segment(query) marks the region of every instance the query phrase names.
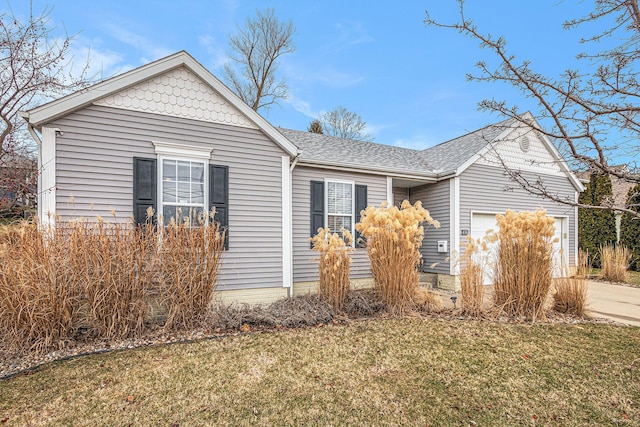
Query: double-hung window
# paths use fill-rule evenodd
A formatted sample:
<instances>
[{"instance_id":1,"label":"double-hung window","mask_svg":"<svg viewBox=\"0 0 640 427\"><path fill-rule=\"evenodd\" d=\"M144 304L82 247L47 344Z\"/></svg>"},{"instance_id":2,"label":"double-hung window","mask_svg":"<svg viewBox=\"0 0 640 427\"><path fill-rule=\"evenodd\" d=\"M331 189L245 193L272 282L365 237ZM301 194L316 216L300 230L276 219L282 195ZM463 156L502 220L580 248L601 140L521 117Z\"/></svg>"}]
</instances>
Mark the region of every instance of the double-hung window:
<instances>
[{"instance_id":1,"label":"double-hung window","mask_svg":"<svg viewBox=\"0 0 640 427\"><path fill-rule=\"evenodd\" d=\"M339 232L343 228L353 233L354 231L354 213L355 209L354 202L354 183L346 181L339 181L325 180L326 206L326 214L325 223L332 233Z\"/></svg>"},{"instance_id":2,"label":"double-hung window","mask_svg":"<svg viewBox=\"0 0 640 427\"><path fill-rule=\"evenodd\" d=\"M170 158L163 158L161 162L161 188L160 192L161 198L161 211L166 223L172 218L182 221L187 218L193 225L205 219L206 209L205 185L206 181L206 165L204 161L174 159Z\"/></svg>"}]
</instances>

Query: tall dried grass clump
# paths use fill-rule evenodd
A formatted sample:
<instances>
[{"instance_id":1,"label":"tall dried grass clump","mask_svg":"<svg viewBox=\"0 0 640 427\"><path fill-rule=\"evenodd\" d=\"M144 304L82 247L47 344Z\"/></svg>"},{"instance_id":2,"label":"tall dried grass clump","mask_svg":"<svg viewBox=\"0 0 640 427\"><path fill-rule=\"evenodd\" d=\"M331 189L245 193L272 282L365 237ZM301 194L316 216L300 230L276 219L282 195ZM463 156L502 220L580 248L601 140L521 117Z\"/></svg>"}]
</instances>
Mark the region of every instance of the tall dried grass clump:
<instances>
[{"instance_id":1,"label":"tall dried grass clump","mask_svg":"<svg viewBox=\"0 0 640 427\"><path fill-rule=\"evenodd\" d=\"M545 210L538 210L534 212L516 212L508 210L505 215L496 215L499 233L490 234L487 239L492 242L497 242L497 248L494 278L494 303L508 315L517 316L525 316L533 319L544 316L544 307L552 281L553 254L554 218L547 216Z\"/></svg>"},{"instance_id":2,"label":"tall dried grass clump","mask_svg":"<svg viewBox=\"0 0 640 427\"><path fill-rule=\"evenodd\" d=\"M148 302L147 297L153 283L154 263L158 240L152 223L148 220L145 226L136 227L131 223L106 223L98 216L98 223L76 222L60 226L56 231L63 233L68 231L67 242L70 248L79 251L76 268L86 275L84 285L89 323L98 336L109 339L139 335L144 330L144 324L148 311Z\"/></svg>"},{"instance_id":3,"label":"tall dried grass clump","mask_svg":"<svg viewBox=\"0 0 640 427\"><path fill-rule=\"evenodd\" d=\"M483 283L483 276L484 266L486 261L483 255L487 251L486 242L483 242L479 239L468 238L464 252L460 260L461 266L460 271L461 293L461 307L463 314L477 317L482 315L483 309L484 288Z\"/></svg>"},{"instance_id":4,"label":"tall dried grass clump","mask_svg":"<svg viewBox=\"0 0 640 427\"><path fill-rule=\"evenodd\" d=\"M602 279L608 281L622 283L628 281L628 275L627 271L631 260L631 254L627 248L621 245L615 246L608 245L600 247L601 260L602 266L601 271Z\"/></svg>"},{"instance_id":5,"label":"tall dried grass clump","mask_svg":"<svg viewBox=\"0 0 640 427\"><path fill-rule=\"evenodd\" d=\"M315 236L311 239L313 244L313 250L319 253L319 280L318 293L321 299L327 302L335 310L340 310L342 309L350 287L350 279L349 277L351 260L350 253L354 250L350 247L353 241L351 233L345 229L341 229L341 236L337 233L331 233L329 228L320 228Z\"/></svg>"},{"instance_id":6,"label":"tall dried grass clump","mask_svg":"<svg viewBox=\"0 0 640 427\"><path fill-rule=\"evenodd\" d=\"M580 316L584 315L586 307L587 291L586 274L579 274L580 272L589 271L589 262L587 252L580 252L578 258L577 272L572 278L567 270L562 277L554 279L555 289L553 296L553 309L558 312L572 314Z\"/></svg>"},{"instance_id":7,"label":"tall dried grass clump","mask_svg":"<svg viewBox=\"0 0 640 427\"><path fill-rule=\"evenodd\" d=\"M439 228L439 223L431 218L428 210L424 209L419 201L414 205L405 199L400 208L383 203L379 208L370 206L362 212L360 223L356 224L356 228L366 240L368 253L377 294L392 312L402 312L411 307L414 302L419 281L419 266L421 259L420 249L424 235L424 222Z\"/></svg>"},{"instance_id":8,"label":"tall dried grass clump","mask_svg":"<svg viewBox=\"0 0 640 427\"><path fill-rule=\"evenodd\" d=\"M160 277L160 292L162 304L166 306L167 312L165 328L169 329L197 327L204 321L213 296L218 277L224 245L225 232L220 229L219 224L213 221L215 210L208 213L210 222L207 227L203 216L198 219L199 224L191 224L188 219L176 222L173 218L162 231L162 238L159 250L157 269Z\"/></svg>"},{"instance_id":9,"label":"tall dried grass clump","mask_svg":"<svg viewBox=\"0 0 640 427\"><path fill-rule=\"evenodd\" d=\"M95 336L108 339L129 337L142 331L148 318L149 294L159 289L168 313L166 327L191 327L199 322L211 301L217 279L224 239L224 235L216 224L191 227L188 223L172 224L165 228L154 226L149 220L145 226L137 227L130 223L107 223L99 217L95 224L85 221L57 222L55 228L25 225L12 230L10 237L3 235L0 246L0 339L6 347L18 351L40 351L63 346L75 337L79 326L92 328Z\"/></svg>"},{"instance_id":10,"label":"tall dried grass clump","mask_svg":"<svg viewBox=\"0 0 640 427\"><path fill-rule=\"evenodd\" d=\"M80 316L79 309L82 296L83 271L77 269L78 259L82 254L78 247L69 247L63 233L41 233L36 226L22 226L12 235L10 244L4 243L0 250L0 338L5 346L16 351L40 351L50 348L61 348L72 339L79 324Z\"/></svg>"},{"instance_id":11,"label":"tall dried grass clump","mask_svg":"<svg viewBox=\"0 0 640 427\"><path fill-rule=\"evenodd\" d=\"M582 249L578 249L578 263L576 267L576 276L585 278L591 274L591 270L592 266L591 265L588 251L583 251Z\"/></svg>"}]
</instances>

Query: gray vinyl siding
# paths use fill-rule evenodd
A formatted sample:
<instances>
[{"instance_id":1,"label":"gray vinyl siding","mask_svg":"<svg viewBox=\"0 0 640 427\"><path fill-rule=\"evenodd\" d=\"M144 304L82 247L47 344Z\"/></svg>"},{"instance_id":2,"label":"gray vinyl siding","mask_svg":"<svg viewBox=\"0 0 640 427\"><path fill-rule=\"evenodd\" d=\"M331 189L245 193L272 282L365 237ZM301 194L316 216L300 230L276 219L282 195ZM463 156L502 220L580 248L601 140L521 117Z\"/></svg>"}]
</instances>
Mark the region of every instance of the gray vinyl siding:
<instances>
[{"instance_id":1,"label":"gray vinyl siding","mask_svg":"<svg viewBox=\"0 0 640 427\"><path fill-rule=\"evenodd\" d=\"M56 157L57 202L56 209L63 221L78 217L95 218L97 214L109 219L112 208L120 220L132 216L133 181L133 156L156 158L153 141L158 141L213 148L210 163L229 166L229 249L224 255L219 284L221 290L274 287L283 285L282 264L282 187L281 156L286 154L259 130L100 106L91 106L48 124L61 129L64 135L57 138Z\"/></svg>"},{"instance_id":2,"label":"gray vinyl siding","mask_svg":"<svg viewBox=\"0 0 640 427\"><path fill-rule=\"evenodd\" d=\"M386 176L381 176L353 173L324 169L297 166L294 170L292 179L293 229L293 282L299 282L318 281L318 269L317 254L310 249L310 182L330 179L354 181L356 184L367 185L367 199L368 205L378 206L386 200ZM369 261L365 248L357 248L352 255L351 273L350 277L354 279L371 277Z\"/></svg>"},{"instance_id":3,"label":"gray vinyl siding","mask_svg":"<svg viewBox=\"0 0 640 427\"><path fill-rule=\"evenodd\" d=\"M394 187L392 188L393 198L393 202L394 206L400 206L404 200L408 200L409 198L409 189L405 188Z\"/></svg>"},{"instance_id":4,"label":"gray vinyl siding","mask_svg":"<svg viewBox=\"0 0 640 427\"><path fill-rule=\"evenodd\" d=\"M575 228L576 222L575 209L567 205L559 204L548 199L532 195L513 183L501 168L491 166L474 164L460 175L460 230L471 230L471 216L473 212L482 213L502 213L509 209L520 211L525 210L534 210L538 208L545 208L549 216L567 216L569 231L569 265L575 265ZM562 197L567 197L574 201L575 189L567 178L547 175L541 177L548 189Z\"/></svg>"},{"instance_id":5,"label":"gray vinyl siding","mask_svg":"<svg viewBox=\"0 0 640 427\"><path fill-rule=\"evenodd\" d=\"M423 207L429 210L431 217L440 222L440 227L437 229L430 225L425 225L425 234L421 251L423 259L423 271L427 272L436 273L450 274L450 265L448 260L450 253L437 253L437 240L450 240L450 181L446 180L439 182L410 189L410 200L413 204L418 201L422 202ZM449 241L449 249L451 253L452 249ZM431 266L435 264L433 268Z\"/></svg>"}]
</instances>

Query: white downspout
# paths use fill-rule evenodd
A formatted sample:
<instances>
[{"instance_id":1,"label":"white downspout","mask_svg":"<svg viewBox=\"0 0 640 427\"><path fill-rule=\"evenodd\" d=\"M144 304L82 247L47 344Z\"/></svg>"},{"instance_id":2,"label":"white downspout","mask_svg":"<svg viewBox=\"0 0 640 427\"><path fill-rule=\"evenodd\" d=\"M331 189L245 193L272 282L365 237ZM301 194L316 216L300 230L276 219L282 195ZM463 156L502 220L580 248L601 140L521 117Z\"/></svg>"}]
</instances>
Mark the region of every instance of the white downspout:
<instances>
[{"instance_id":1,"label":"white downspout","mask_svg":"<svg viewBox=\"0 0 640 427\"><path fill-rule=\"evenodd\" d=\"M292 216L291 220L290 247L292 248L291 261L289 266L290 272L291 281L291 285L289 288L289 297L292 298L293 296L293 220L293 209L292 202L293 190L292 192L293 184L293 171L299 160L302 153L302 151L298 151L298 155L293 159L289 168L290 180L291 184L289 188L290 195L289 196L289 211Z\"/></svg>"},{"instance_id":2,"label":"white downspout","mask_svg":"<svg viewBox=\"0 0 640 427\"><path fill-rule=\"evenodd\" d=\"M38 149L37 158L37 198L37 211L38 221L42 222L42 203L41 199L42 179L41 175L42 169L42 141L36 132L32 124L27 122L28 126L28 130L31 135L37 144ZM22 116L28 121L28 116L26 117Z\"/></svg>"}]
</instances>

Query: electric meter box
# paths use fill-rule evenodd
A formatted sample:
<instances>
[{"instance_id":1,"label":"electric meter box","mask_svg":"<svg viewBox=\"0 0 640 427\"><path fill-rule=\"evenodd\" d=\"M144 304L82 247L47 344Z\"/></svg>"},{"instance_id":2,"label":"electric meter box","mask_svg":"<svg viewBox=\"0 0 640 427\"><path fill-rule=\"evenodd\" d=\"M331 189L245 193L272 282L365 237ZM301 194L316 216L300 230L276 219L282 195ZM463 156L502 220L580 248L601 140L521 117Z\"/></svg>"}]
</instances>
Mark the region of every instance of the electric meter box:
<instances>
[{"instance_id":1,"label":"electric meter box","mask_svg":"<svg viewBox=\"0 0 640 427\"><path fill-rule=\"evenodd\" d=\"M447 253L448 251L448 241L444 240L440 240L442 241L437 241L437 252L440 253Z\"/></svg>"}]
</instances>

